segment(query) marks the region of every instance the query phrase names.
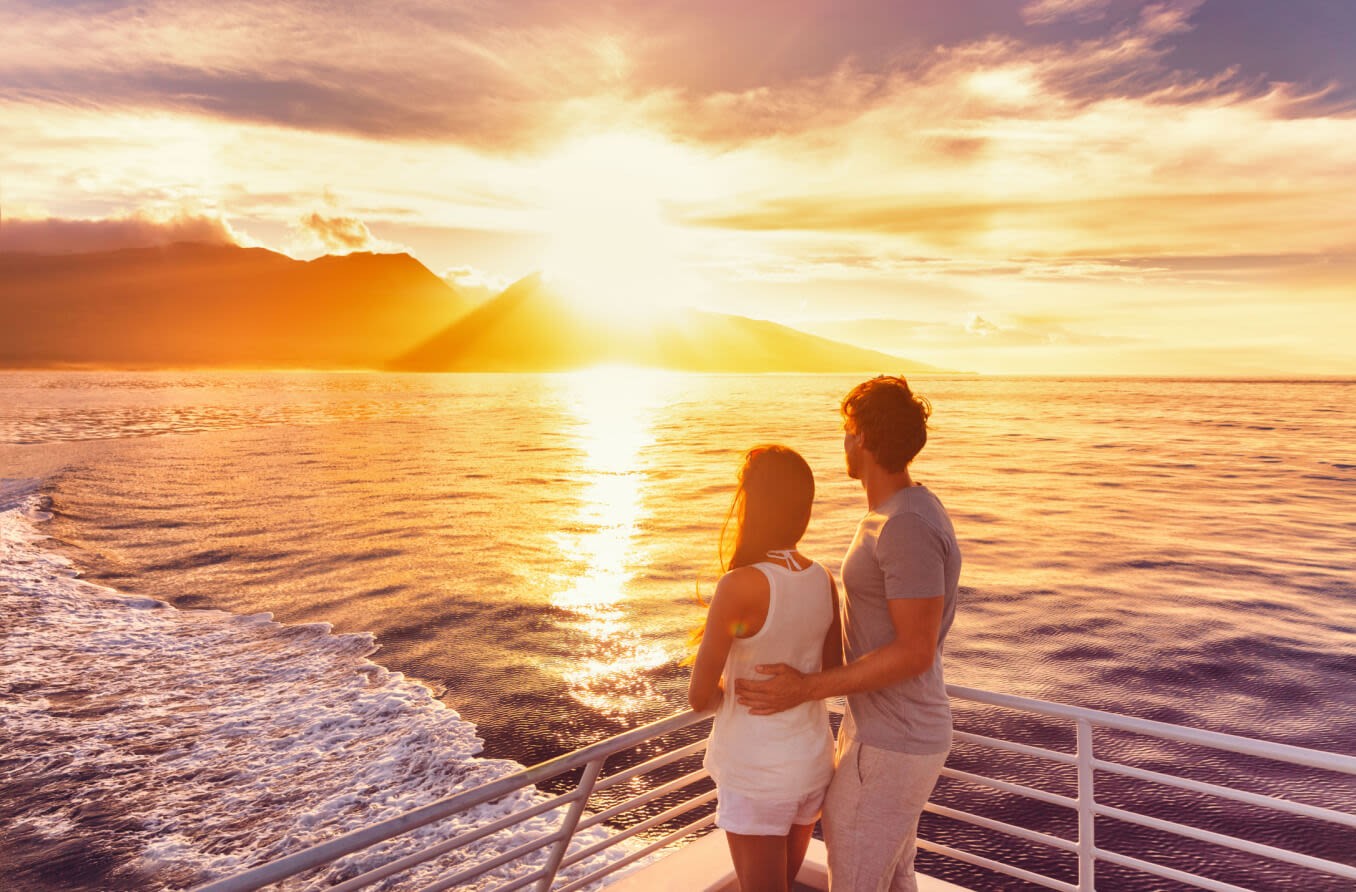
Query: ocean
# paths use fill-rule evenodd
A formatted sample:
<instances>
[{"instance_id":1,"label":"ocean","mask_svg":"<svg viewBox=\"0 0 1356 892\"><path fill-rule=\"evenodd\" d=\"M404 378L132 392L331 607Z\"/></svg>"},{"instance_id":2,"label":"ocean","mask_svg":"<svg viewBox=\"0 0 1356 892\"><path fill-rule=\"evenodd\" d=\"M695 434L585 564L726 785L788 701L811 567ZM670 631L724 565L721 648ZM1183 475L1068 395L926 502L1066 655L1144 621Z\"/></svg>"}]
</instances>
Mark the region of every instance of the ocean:
<instances>
[{"instance_id":1,"label":"ocean","mask_svg":"<svg viewBox=\"0 0 1356 892\"><path fill-rule=\"evenodd\" d=\"M561 375L420 375L283 372L0 372L0 720L0 887L35 891L179 889L405 810L684 708L686 635L701 614L694 596L717 578L716 543L744 449L777 441L801 450L816 471L818 499L802 550L835 572L866 503L843 469L837 401L858 379L840 376L702 376L611 368ZM960 605L945 651L948 682L1353 755L1356 748L1356 382L954 377L916 380L934 407L933 430L914 472L950 509L964 556ZM1246 812L1158 794L1145 800L1166 815L1350 863L1354 837L1298 819L1249 825ZM1259 889L1339 889L1301 870L1135 836L1155 858ZM1353 779L1242 766L1251 789L1356 811ZM1239 765L1145 745L1141 753L1201 777L1240 780ZM1031 888L924 854L919 867L979 889ZM1002 844L930 814L924 831L997 852ZM1099 888L1173 888L1110 870ZM962 710L958 722L1001 723L1021 735L1021 720ZM1064 877L1069 867L1021 851L1017 859ZM1019 804L990 796L989 803L1020 823Z\"/></svg>"}]
</instances>

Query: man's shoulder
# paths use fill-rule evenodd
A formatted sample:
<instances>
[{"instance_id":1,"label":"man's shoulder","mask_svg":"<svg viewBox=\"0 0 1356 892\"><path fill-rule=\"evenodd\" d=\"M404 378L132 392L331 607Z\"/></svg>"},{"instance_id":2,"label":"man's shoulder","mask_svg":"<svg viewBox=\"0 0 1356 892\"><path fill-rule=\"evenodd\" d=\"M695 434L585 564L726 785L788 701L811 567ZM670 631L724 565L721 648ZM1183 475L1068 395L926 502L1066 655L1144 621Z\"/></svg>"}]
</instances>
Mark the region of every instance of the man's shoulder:
<instances>
[{"instance_id":1,"label":"man's shoulder","mask_svg":"<svg viewBox=\"0 0 1356 892\"><path fill-rule=\"evenodd\" d=\"M932 494L919 494L925 497L902 500L887 514L883 515L873 537L874 553L879 561L893 557L906 557L912 561L922 554L933 553L944 556L953 552L957 547L954 529L944 509Z\"/></svg>"},{"instance_id":2,"label":"man's shoulder","mask_svg":"<svg viewBox=\"0 0 1356 892\"><path fill-rule=\"evenodd\" d=\"M924 486L919 485L908 489L906 497L897 500L892 504L880 507L889 509L883 513L882 525L893 521L902 525L924 523L936 530L939 534L948 535L952 525L946 508L937 496Z\"/></svg>"}]
</instances>

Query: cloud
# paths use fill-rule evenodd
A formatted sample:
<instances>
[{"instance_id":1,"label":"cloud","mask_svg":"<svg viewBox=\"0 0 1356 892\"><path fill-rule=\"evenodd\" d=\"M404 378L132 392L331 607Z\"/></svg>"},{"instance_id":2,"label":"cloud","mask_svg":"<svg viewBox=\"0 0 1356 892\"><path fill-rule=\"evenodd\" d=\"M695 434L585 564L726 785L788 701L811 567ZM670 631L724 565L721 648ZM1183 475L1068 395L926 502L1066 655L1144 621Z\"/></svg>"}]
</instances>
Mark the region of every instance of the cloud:
<instances>
[{"instance_id":1,"label":"cloud","mask_svg":"<svg viewBox=\"0 0 1356 892\"><path fill-rule=\"evenodd\" d=\"M444 282L459 294L474 302L483 302L501 293L511 282L505 277L494 275L470 266L460 266L447 269L440 275Z\"/></svg>"},{"instance_id":2,"label":"cloud","mask_svg":"<svg viewBox=\"0 0 1356 892\"><path fill-rule=\"evenodd\" d=\"M1087 256L1007 257L1002 259L901 255L887 249L828 252L809 247L800 248L797 240L785 254L750 254L731 262L708 257L708 267L721 268L735 280L786 283L888 280L913 284L926 281L955 280L1019 280L1067 283L1071 282L1144 284L1167 277L1193 278L1199 281L1222 282L1221 273L1231 270L1241 275L1252 269L1289 270L1301 264L1328 264L1337 258L1310 255L1260 256L1244 259L1237 269L1229 259L1178 257L1160 263L1156 257L1129 258ZM822 234L806 235L801 240L822 238Z\"/></svg>"},{"instance_id":3,"label":"cloud","mask_svg":"<svg viewBox=\"0 0 1356 892\"><path fill-rule=\"evenodd\" d=\"M303 234L307 235L322 248L335 253L347 253L359 251L375 251L385 247L385 243L374 238L364 223L356 217L342 216L326 217L317 212L313 212L299 219L298 228Z\"/></svg>"},{"instance_id":4,"label":"cloud","mask_svg":"<svg viewBox=\"0 0 1356 892\"><path fill-rule=\"evenodd\" d=\"M222 245L242 244L243 240L224 218L218 216L182 214L170 216L160 216L147 212L140 211L127 215L96 219L71 219L53 218L31 219L4 219L0 224L0 251L36 253L77 253L161 246L179 242L198 242Z\"/></svg>"},{"instance_id":5,"label":"cloud","mask_svg":"<svg viewBox=\"0 0 1356 892\"><path fill-rule=\"evenodd\" d=\"M218 4L152 1L78 13L37 2L0 5L0 32L7 34L6 51L0 59L0 99L108 110L160 110L222 120L388 139L446 139L472 146L505 150L566 134L571 128L565 103L620 83L626 53L594 28L599 19L585 11L583 24L553 20L546 4L515 4L515 10L474 4L434 6L415 0L397 0L381 9L302 2Z\"/></svg>"},{"instance_id":6,"label":"cloud","mask_svg":"<svg viewBox=\"0 0 1356 892\"><path fill-rule=\"evenodd\" d=\"M902 237L914 246L947 251L951 259L970 257L972 261L999 253L1015 274L1064 276L1103 272L1123 277L1132 272L1123 265L1086 261L1081 258L1150 258L1157 254L1210 253L1245 244L1265 245L1277 253L1310 251L1323 245L1356 243L1356 224L1320 192L1321 175L1308 191L1273 190L1226 192L1204 189L1195 193L1158 192L1151 181L1140 184L1140 194L1073 197L1055 200L1040 196L1017 196L1001 201L926 204L911 196L868 198L841 195L767 200L724 215L688 218L690 224L750 232L791 232ZM1051 261L1060 255L1076 265L1061 269ZM1004 268L980 264L982 273L1002 272ZM1353 193L1352 186L1333 183L1336 192ZM1043 251L1045 262L1020 259Z\"/></svg>"},{"instance_id":7,"label":"cloud","mask_svg":"<svg viewBox=\"0 0 1356 892\"><path fill-rule=\"evenodd\" d=\"M1246 16L1201 12L1201 0L1033 0L1025 5L959 0L941 6L884 0L750 0L735 5L721 0L597 0L560 7L544 2L430 4L421 0L396 0L378 7L299 2L211 4L198 0L147 2L74 10L59 5L22 2L0 5L0 31L9 37L0 65L0 98L105 109L156 109L220 119L388 139L451 141L483 150L527 152L568 139L578 132L653 116L687 139L744 140L805 129L881 108L902 85L926 87L941 66L999 48L1039 66L1043 60L1083 59L1064 84L1087 95L1145 95L1172 85L1187 70L1203 83L1231 70L1257 94L1298 78L1277 76L1270 44L1294 31L1324 52L1303 54L1316 87L1331 83L1348 104L1356 91L1346 47L1332 35L1350 32L1356 14L1339 3L1300 17L1274 1L1235 0L1220 7L1248 6ZM1203 18L1205 34L1188 33ZM1221 42L1233 53L1221 59Z\"/></svg>"},{"instance_id":8,"label":"cloud","mask_svg":"<svg viewBox=\"0 0 1356 892\"><path fill-rule=\"evenodd\" d=\"M997 325L989 322L976 313L971 313L965 327L966 331L983 337L1001 330Z\"/></svg>"},{"instance_id":9,"label":"cloud","mask_svg":"<svg viewBox=\"0 0 1356 892\"><path fill-rule=\"evenodd\" d=\"M928 356L949 355L954 363L958 356L981 357L986 351L1041 351L1050 347L1089 350L1116 349L1141 342L1135 337L1075 330L1056 320L1024 319L1016 316L1000 325L972 311L963 321L945 320L920 321L890 318L868 318L812 322L802 325L806 330L888 353L905 356L921 352Z\"/></svg>"},{"instance_id":10,"label":"cloud","mask_svg":"<svg viewBox=\"0 0 1356 892\"><path fill-rule=\"evenodd\" d=\"M1051 320L1026 319L1015 317L1004 325L994 323L977 313L970 313L963 327L964 337L957 333L948 346L955 347L978 345L986 349L1006 348L1089 347L1100 347L1133 343L1135 338L1085 332L1071 331L1062 324Z\"/></svg>"},{"instance_id":11,"label":"cloud","mask_svg":"<svg viewBox=\"0 0 1356 892\"><path fill-rule=\"evenodd\" d=\"M868 66L858 56L846 56L830 72L736 91L706 92L676 89L646 93L637 102L652 124L686 140L708 143L728 149L761 142L819 160L872 151L889 153L890 162L956 168L1002 156L1020 138L1027 153L1056 150L1062 127L1096 118L1101 129L1111 122L1122 145L1153 142L1158 119L1170 120L1174 114L1227 110L1252 105L1267 119L1349 113L1356 107L1356 65L1349 81L1280 81L1250 69L1241 59L1205 68L1180 67L1185 60L1175 53L1177 41L1195 34L1191 21L1202 0L1137 5L1133 15L1113 21L1100 33L1053 41L1031 41L995 32L969 41L941 44ZM1051 143L1042 147L1037 127L1054 124ZM1096 130L1087 134L1097 146Z\"/></svg>"},{"instance_id":12,"label":"cloud","mask_svg":"<svg viewBox=\"0 0 1356 892\"><path fill-rule=\"evenodd\" d=\"M1047 24L1061 20L1070 19L1081 22L1096 21L1105 17L1110 0L1035 0L1022 7L1021 13L1023 20L1029 24Z\"/></svg>"},{"instance_id":13,"label":"cloud","mask_svg":"<svg viewBox=\"0 0 1356 892\"><path fill-rule=\"evenodd\" d=\"M686 223L755 232L838 232L903 237L911 242L904 250L986 256L1074 253L1127 256L1248 251L1265 244L1279 253L1330 250L1356 241L1356 230L1336 196L1356 193L1346 146L1356 137L1356 115L1323 113L1324 92L1305 94L1286 84L1259 89L1233 70L1203 77L1164 66L1165 37L1183 27L1188 6L1155 5L1108 37L1073 42L1040 52L1007 38L943 49L922 69L885 75L845 69L827 81L796 87L789 98L771 91L766 104L784 110L758 144L728 153L761 157L762 166L748 163L736 198L679 209ZM757 115L724 117L709 101L694 116L707 138L738 141L743 128L762 126Z\"/></svg>"}]
</instances>

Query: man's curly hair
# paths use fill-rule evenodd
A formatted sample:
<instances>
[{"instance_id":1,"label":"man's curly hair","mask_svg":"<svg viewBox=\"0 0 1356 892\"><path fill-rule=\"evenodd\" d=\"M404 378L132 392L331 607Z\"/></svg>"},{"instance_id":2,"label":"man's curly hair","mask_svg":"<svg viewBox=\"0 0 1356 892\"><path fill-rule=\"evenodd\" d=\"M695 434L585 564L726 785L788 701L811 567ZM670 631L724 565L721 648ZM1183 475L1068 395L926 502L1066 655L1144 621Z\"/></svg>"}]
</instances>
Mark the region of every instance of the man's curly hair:
<instances>
[{"instance_id":1,"label":"man's curly hair","mask_svg":"<svg viewBox=\"0 0 1356 892\"><path fill-rule=\"evenodd\" d=\"M904 470L926 444L929 418L933 409L927 399L913 393L904 377L882 375L858 384L842 400L841 411L847 430L862 437L863 445L886 471L894 473Z\"/></svg>"}]
</instances>

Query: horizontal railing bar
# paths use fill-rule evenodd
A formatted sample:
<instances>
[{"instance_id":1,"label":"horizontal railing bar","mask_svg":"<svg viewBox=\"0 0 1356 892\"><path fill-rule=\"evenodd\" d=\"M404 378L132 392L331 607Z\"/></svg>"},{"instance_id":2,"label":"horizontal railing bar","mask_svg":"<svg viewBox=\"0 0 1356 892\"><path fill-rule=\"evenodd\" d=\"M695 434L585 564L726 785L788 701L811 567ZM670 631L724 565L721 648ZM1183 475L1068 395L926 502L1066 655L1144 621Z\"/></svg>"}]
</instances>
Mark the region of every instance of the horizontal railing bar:
<instances>
[{"instance_id":1,"label":"horizontal railing bar","mask_svg":"<svg viewBox=\"0 0 1356 892\"><path fill-rule=\"evenodd\" d=\"M429 804L221 880L201 886L194 892L249 892L385 840L540 782L655 737L688 727L709 717L709 713L686 711L648 724L466 791L441 799Z\"/></svg>"},{"instance_id":2,"label":"horizontal railing bar","mask_svg":"<svg viewBox=\"0 0 1356 892\"><path fill-rule=\"evenodd\" d=\"M1296 865L1350 879L1356 879L1356 867L1233 837L1100 804L1094 803L1093 810L1095 814L1169 833Z\"/></svg>"},{"instance_id":3,"label":"horizontal railing bar","mask_svg":"<svg viewBox=\"0 0 1356 892\"><path fill-rule=\"evenodd\" d=\"M952 733L955 739L987 746L1011 752L1028 755L1065 764L1077 765L1077 757L1074 755L999 739L964 731L956 730Z\"/></svg>"},{"instance_id":4,"label":"horizontal railing bar","mask_svg":"<svg viewBox=\"0 0 1356 892\"><path fill-rule=\"evenodd\" d=\"M1101 860L1161 877L1214 892L1254 892L1245 888L1205 877L1200 876L1103 849L1094 849L1094 856Z\"/></svg>"},{"instance_id":5,"label":"horizontal railing bar","mask_svg":"<svg viewBox=\"0 0 1356 892\"><path fill-rule=\"evenodd\" d=\"M566 793L453 838L379 867L330 888L325 892L352 892L380 879L403 871L459 847L478 840L536 815L563 807L581 796L583 791L577 789Z\"/></svg>"},{"instance_id":6,"label":"horizontal railing bar","mask_svg":"<svg viewBox=\"0 0 1356 892\"><path fill-rule=\"evenodd\" d=\"M531 873L513 880L506 884L495 887L489 892L511 892L541 880L545 877L547 868L543 867Z\"/></svg>"},{"instance_id":7,"label":"horizontal railing bar","mask_svg":"<svg viewBox=\"0 0 1356 892\"><path fill-rule=\"evenodd\" d=\"M1080 892L1077 886L1049 877L999 862L952 847L932 842L919 837L916 844L919 848L959 860L974 865L1063 892Z\"/></svg>"},{"instance_id":8,"label":"horizontal railing bar","mask_svg":"<svg viewBox=\"0 0 1356 892\"><path fill-rule=\"evenodd\" d=\"M1093 765L1095 769L1196 792L1213 795L1261 807L1336 823L1356 829L1356 815L1349 814L1281 798L1239 790L1204 782L1196 781L1094 758Z\"/></svg>"},{"instance_id":9,"label":"horizontal railing bar","mask_svg":"<svg viewBox=\"0 0 1356 892\"><path fill-rule=\"evenodd\" d=\"M421 888L416 892L439 892L480 876L522 856L542 849L547 845L560 839L565 835L562 831L557 831L534 839L486 861L478 863L449 876L445 876Z\"/></svg>"},{"instance_id":10,"label":"horizontal railing bar","mask_svg":"<svg viewBox=\"0 0 1356 892\"><path fill-rule=\"evenodd\" d=\"M703 769L699 769L660 786L646 793L623 802L604 811L592 814L580 822L578 829L585 829L608 820L618 815L631 810L669 793L688 786L710 775Z\"/></svg>"},{"instance_id":11,"label":"horizontal railing bar","mask_svg":"<svg viewBox=\"0 0 1356 892\"><path fill-rule=\"evenodd\" d=\"M714 823L717 817L712 813L671 833L660 840L645 847L615 862L563 887L555 892L574 892L661 849L686 836Z\"/></svg>"},{"instance_id":12,"label":"horizontal railing bar","mask_svg":"<svg viewBox=\"0 0 1356 892\"><path fill-rule=\"evenodd\" d=\"M1024 839L1076 854L1078 850L1077 842L1021 827L929 802L924 806L924 810L939 815Z\"/></svg>"},{"instance_id":13,"label":"horizontal railing bar","mask_svg":"<svg viewBox=\"0 0 1356 892\"><path fill-rule=\"evenodd\" d=\"M1139 733L1160 738L1204 746L1347 774L1356 774L1356 757L1233 735L1178 726L1167 723L1116 714L1093 709L1043 701L952 685L947 685L949 696L960 699L1061 718L1084 719L1097 726Z\"/></svg>"},{"instance_id":14,"label":"horizontal railing bar","mask_svg":"<svg viewBox=\"0 0 1356 892\"><path fill-rule=\"evenodd\" d=\"M703 739L678 749L664 754L632 767L601 779L594 788L599 791L604 790L671 763L698 752L705 748L707 740Z\"/></svg>"},{"instance_id":15,"label":"horizontal railing bar","mask_svg":"<svg viewBox=\"0 0 1356 892\"><path fill-rule=\"evenodd\" d=\"M674 806L657 815L653 816L603 840L569 855L562 863L562 867L570 865L608 848L629 837L652 828L684 814L716 798L716 791L712 790L697 797Z\"/></svg>"},{"instance_id":16,"label":"horizontal railing bar","mask_svg":"<svg viewBox=\"0 0 1356 892\"><path fill-rule=\"evenodd\" d=\"M942 776L969 782L1020 795L1051 804L1075 809L1079 806L1075 799L1018 784L998 780L956 769L944 767L941 772Z\"/></svg>"}]
</instances>

